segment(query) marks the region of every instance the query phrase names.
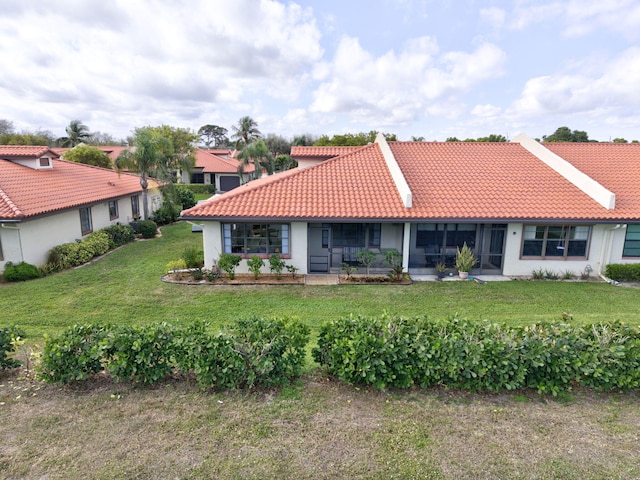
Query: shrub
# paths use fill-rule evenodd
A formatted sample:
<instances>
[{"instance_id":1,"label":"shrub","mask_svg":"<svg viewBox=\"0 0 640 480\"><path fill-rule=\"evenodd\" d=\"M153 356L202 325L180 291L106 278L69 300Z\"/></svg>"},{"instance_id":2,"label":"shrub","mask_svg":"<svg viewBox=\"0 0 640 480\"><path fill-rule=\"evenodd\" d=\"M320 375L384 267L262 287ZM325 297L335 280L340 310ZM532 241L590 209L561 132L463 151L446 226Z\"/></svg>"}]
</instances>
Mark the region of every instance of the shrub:
<instances>
[{"instance_id":1,"label":"shrub","mask_svg":"<svg viewBox=\"0 0 640 480\"><path fill-rule=\"evenodd\" d=\"M116 224L104 228L99 231L107 234L111 242L112 248L114 248L131 242L135 240L135 231L131 226L127 225Z\"/></svg>"},{"instance_id":2,"label":"shrub","mask_svg":"<svg viewBox=\"0 0 640 480\"><path fill-rule=\"evenodd\" d=\"M204 253L202 247L196 246L191 246L186 248L183 252L182 257L184 259L187 268L199 268L204 266Z\"/></svg>"},{"instance_id":3,"label":"shrub","mask_svg":"<svg viewBox=\"0 0 640 480\"><path fill-rule=\"evenodd\" d=\"M190 208L196 205L196 201L195 199L194 192L185 185L176 185L175 187L178 198L183 210Z\"/></svg>"},{"instance_id":4,"label":"shrub","mask_svg":"<svg viewBox=\"0 0 640 480\"><path fill-rule=\"evenodd\" d=\"M92 374L102 371L103 367L102 363L104 346L104 341L112 327L105 325L92 324L88 325L76 325L67 329L59 336L55 338L46 337L39 372L40 378L50 383L66 384L76 381L85 380Z\"/></svg>"},{"instance_id":5,"label":"shrub","mask_svg":"<svg viewBox=\"0 0 640 480\"><path fill-rule=\"evenodd\" d=\"M85 263L91 260L94 256L93 250L85 244L80 241L76 241L60 245L53 248L50 252L48 262L58 270L68 269Z\"/></svg>"},{"instance_id":6,"label":"shrub","mask_svg":"<svg viewBox=\"0 0 640 480\"><path fill-rule=\"evenodd\" d=\"M605 271L605 275L610 278L614 280L621 281L640 281L640 264L607 264Z\"/></svg>"},{"instance_id":7,"label":"shrub","mask_svg":"<svg viewBox=\"0 0 640 480\"><path fill-rule=\"evenodd\" d=\"M170 261L165 267L166 272L164 273L168 273L187 269L187 265L185 261L181 258L182 259L174 260Z\"/></svg>"},{"instance_id":8,"label":"shrub","mask_svg":"<svg viewBox=\"0 0 640 480\"><path fill-rule=\"evenodd\" d=\"M228 274L231 280L235 278L235 270L241 261L241 256L227 253L222 253L219 257L217 264L220 269Z\"/></svg>"},{"instance_id":9,"label":"shrub","mask_svg":"<svg viewBox=\"0 0 640 480\"><path fill-rule=\"evenodd\" d=\"M366 270L366 274L369 276L370 268L375 262L377 257L376 253L370 250L366 249L361 249L356 254L356 258L359 263L364 266Z\"/></svg>"},{"instance_id":10,"label":"shrub","mask_svg":"<svg viewBox=\"0 0 640 480\"><path fill-rule=\"evenodd\" d=\"M182 186L188 189L195 194L215 194L215 184L184 184L180 186Z\"/></svg>"},{"instance_id":11,"label":"shrub","mask_svg":"<svg viewBox=\"0 0 640 480\"><path fill-rule=\"evenodd\" d=\"M14 264L11 262L6 262L3 277L8 282L13 282L24 281L41 277L38 267L25 262L21 262Z\"/></svg>"},{"instance_id":12,"label":"shrub","mask_svg":"<svg viewBox=\"0 0 640 480\"><path fill-rule=\"evenodd\" d=\"M142 221L138 221L137 224L138 231L142 237L146 239L153 238L156 236L158 226L156 222L152 220L144 220Z\"/></svg>"},{"instance_id":13,"label":"shrub","mask_svg":"<svg viewBox=\"0 0 640 480\"><path fill-rule=\"evenodd\" d=\"M169 201L165 200L160 208L154 212L153 217L153 221L155 221L157 225L163 225L175 222L178 218L180 214L180 207L177 205L175 205Z\"/></svg>"},{"instance_id":14,"label":"shrub","mask_svg":"<svg viewBox=\"0 0 640 480\"><path fill-rule=\"evenodd\" d=\"M109 251L111 247L111 241L107 233L101 231L97 231L92 233L85 238L81 242L81 248L85 248L92 254L92 258L96 256L102 255Z\"/></svg>"},{"instance_id":15,"label":"shrub","mask_svg":"<svg viewBox=\"0 0 640 480\"><path fill-rule=\"evenodd\" d=\"M272 254L269 258L270 271L275 274L276 279L280 280L282 271L286 267L284 260L277 254Z\"/></svg>"},{"instance_id":16,"label":"shrub","mask_svg":"<svg viewBox=\"0 0 640 480\"><path fill-rule=\"evenodd\" d=\"M15 351L15 346L14 339L25 336L24 332L17 327L13 326L0 327L0 370L19 367L21 363L17 360L7 355Z\"/></svg>"},{"instance_id":17,"label":"shrub","mask_svg":"<svg viewBox=\"0 0 640 480\"><path fill-rule=\"evenodd\" d=\"M261 273L261 269L264 265L264 262L262 258L254 254L247 262L248 267L250 272L253 274L255 279L257 279Z\"/></svg>"}]
</instances>

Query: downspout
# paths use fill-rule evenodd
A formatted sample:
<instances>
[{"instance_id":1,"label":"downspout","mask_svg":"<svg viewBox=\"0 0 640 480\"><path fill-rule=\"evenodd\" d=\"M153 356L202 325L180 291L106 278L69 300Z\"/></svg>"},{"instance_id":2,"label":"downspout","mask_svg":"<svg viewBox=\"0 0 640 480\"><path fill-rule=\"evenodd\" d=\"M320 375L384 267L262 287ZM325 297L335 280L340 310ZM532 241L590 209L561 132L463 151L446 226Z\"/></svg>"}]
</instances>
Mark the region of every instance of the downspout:
<instances>
[{"instance_id":1,"label":"downspout","mask_svg":"<svg viewBox=\"0 0 640 480\"><path fill-rule=\"evenodd\" d=\"M24 261L23 248L21 238L21 232L19 228L17 227L12 227L8 226L4 223L0 223L0 228L7 230L12 230L17 232L18 238L18 242L20 253L20 261Z\"/></svg>"},{"instance_id":2,"label":"downspout","mask_svg":"<svg viewBox=\"0 0 640 480\"><path fill-rule=\"evenodd\" d=\"M604 268L609 259L610 259L612 246L612 232L622 228L626 228L626 224L618 224L611 228L606 229L606 233L605 240L601 246L601 250L598 269L598 276L606 282L610 284L618 284L618 282L605 276L604 273Z\"/></svg>"}]
</instances>

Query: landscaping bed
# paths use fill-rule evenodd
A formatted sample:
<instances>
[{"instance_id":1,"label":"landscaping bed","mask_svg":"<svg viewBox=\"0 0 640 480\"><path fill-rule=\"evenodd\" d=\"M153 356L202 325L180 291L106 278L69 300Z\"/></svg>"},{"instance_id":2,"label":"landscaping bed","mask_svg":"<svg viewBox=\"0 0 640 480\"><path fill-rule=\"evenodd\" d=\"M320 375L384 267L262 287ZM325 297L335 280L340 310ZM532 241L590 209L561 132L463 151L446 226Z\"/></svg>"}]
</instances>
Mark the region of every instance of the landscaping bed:
<instances>
[{"instance_id":1,"label":"landscaping bed","mask_svg":"<svg viewBox=\"0 0 640 480\"><path fill-rule=\"evenodd\" d=\"M339 275L339 284L366 285L409 285L414 283L408 275L401 278L393 278L387 275L379 275L373 274L369 275L363 274L352 274L348 275Z\"/></svg>"},{"instance_id":2,"label":"landscaping bed","mask_svg":"<svg viewBox=\"0 0 640 480\"><path fill-rule=\"evenodd\" d=\"M162 281L168 283L195 285L303 285L305 282L304 275L297 274L295 277L289 274L282 274L279 279L273 274L262 274L257 278L251 274L236 274L232 280L228 275L222 275L212 281L205 278L199 280L195 280L191 272L179 272L177 273L170 273L163 276Z\"/></svg>"}]
</instances>

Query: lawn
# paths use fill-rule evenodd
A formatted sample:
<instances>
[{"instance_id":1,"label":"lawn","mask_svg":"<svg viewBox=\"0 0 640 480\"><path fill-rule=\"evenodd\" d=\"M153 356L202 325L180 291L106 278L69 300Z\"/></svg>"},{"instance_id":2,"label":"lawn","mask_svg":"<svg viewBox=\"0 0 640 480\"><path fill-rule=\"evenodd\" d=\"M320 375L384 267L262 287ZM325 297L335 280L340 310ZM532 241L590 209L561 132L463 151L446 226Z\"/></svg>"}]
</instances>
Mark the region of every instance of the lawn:
<instances>
[{"instance_id":1,"label":"lawn","mask_svg":"<svg viewBox=\"0 0 640 480\"><path fill-rule=\"evenodd\" d=\"M274 478L427 479L640 479L640 393L601 393L580 389L552 400L527 390L502 394L476 394L440 389L418 389L381 391L342 385L309 364L306 375L288 388L242 392L200 391L192 379L177 378L152 387L116 383L101 377L80 385L58 388L26 378L23 368L0 374L0 478L100 479L123 478L209 478L268 479ZM22 284L0 284L1 324L17 324L26 329L33 343L41 344L43 334L55 335L73 323L92 321L139 323L166 321L177 324L197 318L210 321L214 328L240 316L294 316L306 322L316 331L321 322L347 314L377 315L382 312L443 318L450 315L518 324L560 319L563 313L571 313L575 322L622 320L639 324L640 290L597 283L539 282L498 282L481 285L472 282L418 283L407 286L325 286L240 287L172 285L159 281L166 263L179 257L184 248L202 241L186 223L163 228L163 237L126 246L90 265Z\"/></svg>"}]
</instances>

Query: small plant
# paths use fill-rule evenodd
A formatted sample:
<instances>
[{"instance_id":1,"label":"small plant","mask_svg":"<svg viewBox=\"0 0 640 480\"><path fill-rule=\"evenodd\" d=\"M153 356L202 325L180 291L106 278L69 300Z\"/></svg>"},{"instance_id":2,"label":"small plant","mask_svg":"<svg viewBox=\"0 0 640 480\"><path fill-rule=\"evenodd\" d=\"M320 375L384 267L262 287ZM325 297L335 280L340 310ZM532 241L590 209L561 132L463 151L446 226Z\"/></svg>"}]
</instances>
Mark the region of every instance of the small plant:
<instances>
[{"instance_id":1,"label":"small plant","mask_svg":"<svg viewBox=\"0 0 640 480\"><path fill-rule=\"evenodd\" d=\"M216 265L213 268L209 270L207 269L203 269L203 273L207 280L208 281L214 283L220 276L220 272Z\"/></svg>"},{"instance_id":2,"label":"small plant","mask_svg":"<svg viewBox=\"0 0 640 480\"><path fill-rule=\"evenodd\" d=\"M370 250L366 249L361 249L356 254L356 259L361 265L365 267L366 273L368 276L370 271L370 267L375 263L377 257L376 253Z\"/></svg>"},{"instance_id":3,"label":"small plant","mask_svg":"<svg viewBox=\"0 0 640 480\"><path fill-rule=\"evenodd\" d=\"M436 272L441 273L445 273L447 268L446 264L443 262L438 262L435 264L435 268Z\"/></svg>"},{"instance_id":4,"label":"small plant","mask_svg":"<svg viewBox=\"0 0 640 480\"><path fill-rule=\"evenodd\" d=\"M543 269L541 268L537 269L532 271L532 279L537 280L543 280L545 277L545 273Z\"/></svg>"},{"instance_id":5,"label":"small plant","mask_svg":"<svg viewBox=\"0 0 640 480\"><path fill-rule=\"evenodd\" d=\"M562 278L565 280L570 280L574 278L574 272L570 270L565 270L562 275Z\"/></svg>"},{"instance_id":6,"label":"small plant","mask_svg":"<svg viewBox=\"0 0 640 480\"><path fill-rule=\"evenodd\" d=\"M346 262L342 262L342 269L345 273L348 279L351 277L352 273L356 271L357 269L358 268Z\"/></svg>"},{"instance_id":7,"label":"small plant","mask_svg":"<svg viewBox=\"0 0 640 480\"><path fill-rule=\"evenodd\" d=\"M544 277L549 280L558 280L559 278L559 276L557 272L550 270L545 270L544 273Z\"/></svg>"},{"instance_id":8,"label":"small plant","mask_svg":"<svg viewBox=\"0 0 640 480\"><path fill-rule=\"evenodd\" d=\"M204 253L202 247L194 246L196 245L185 248L182 257L186 263L187 268L196 268L204 266Z\"/></svg>"},{"instance_id":9,"label":"small plant","mask_svg":"<svg viewBox=\"0 0 640 480\"><path fill-rule=\"evenodd\" d=\"M464 273L469 273L478 261L473 252L467 245L465 241L462 248L457 247L456 252L456 261L455 265L457 270Z\"/></svg>"},{"instance_id":10,"label":"small plant","mask_svg":"<svg viewBox=\"0 0 640 480\"><path fill-rule=\"evenodd\" d=\"M196 267L191 270L191 276L195 281L199 281L203 280L204 276L204 270L200 267Z\"/></svg>"},{"instance_id":11,"label":"small plant","mask_svg":"<svg viewBox=\"0 0 640 480\"><path fill-rule=\"evenodd\" d=\"M261 269L264 265L263 259L256 255L253 255L247 262L248 267L250 272L253 274L255 279L258 279L261 273Z\"/></svg>"},{"instance_id":12,"label":"small plant","mask_svg":"<svg viewBox=\"0 0 640 480\"><path fill-rule=\"evenodd\" d=\"M393 249L391 250L385 251L384 263L391 268L391 270L388 275L392 280L397 281L402 280L404 273L402 265L402 256L397 250Z\"/></svg>"},{"instance_id":13,"label":"small plant","mask_svg":"<svg viewBox=\"0 0 640 480\"><path fill-rule=\"evenodd\" d=\"M283 259L282 260L278 254L272 254L269 259L270 271L275 274L276 279L280 280L283 268L285 268L285 263Z\"/></svg>"},{"instance_id":14,"label":"small plant","mask_svg":"<svg viewBox=\"0 0 640 480\"><path fill-rule=\"evenodd\" d=\"M9 358L7 354L14 352L16 348L15 340L25 336L23 331L14 326L10 327L0 327L0 370L14 368L18 367L21 363L13 358Z\"/></svg>"},{"instance_id":15,"label":"small plant","mask_svg":"<svg viewBox=\"0 0 640 480\"><path fill-rule=\"evenodd\" d=\"M175 272L181 270L185 270L187 267L185 261L181 258L177 260L173 260L166 264L166 265L165 269L166 273L170 273Z\"/></svg>"},{"instance_id":16,"label":"small plant","mask_svg":"<svg viewBox=\"0 0 640 480\"><path fill-rule=\"evenodd\" d=\"M228 274L230 279L234 280L235 276L235 270L241 262L241 256L227 253L222 253L219 257L217 264L220 269Z\"/></svg>"},{"instance_id":17,"label":"small plant","mask_svg":"<svg viewBox=\"0 0 640 480\"><path fill-rule=\"evenodd\" d=\"M295 278L296 274L296 273L299 269L299 268L293 265L286 265L286 269L287 269L289 273L291 273L293 278Z\"/></svg>"}]
</instances>

